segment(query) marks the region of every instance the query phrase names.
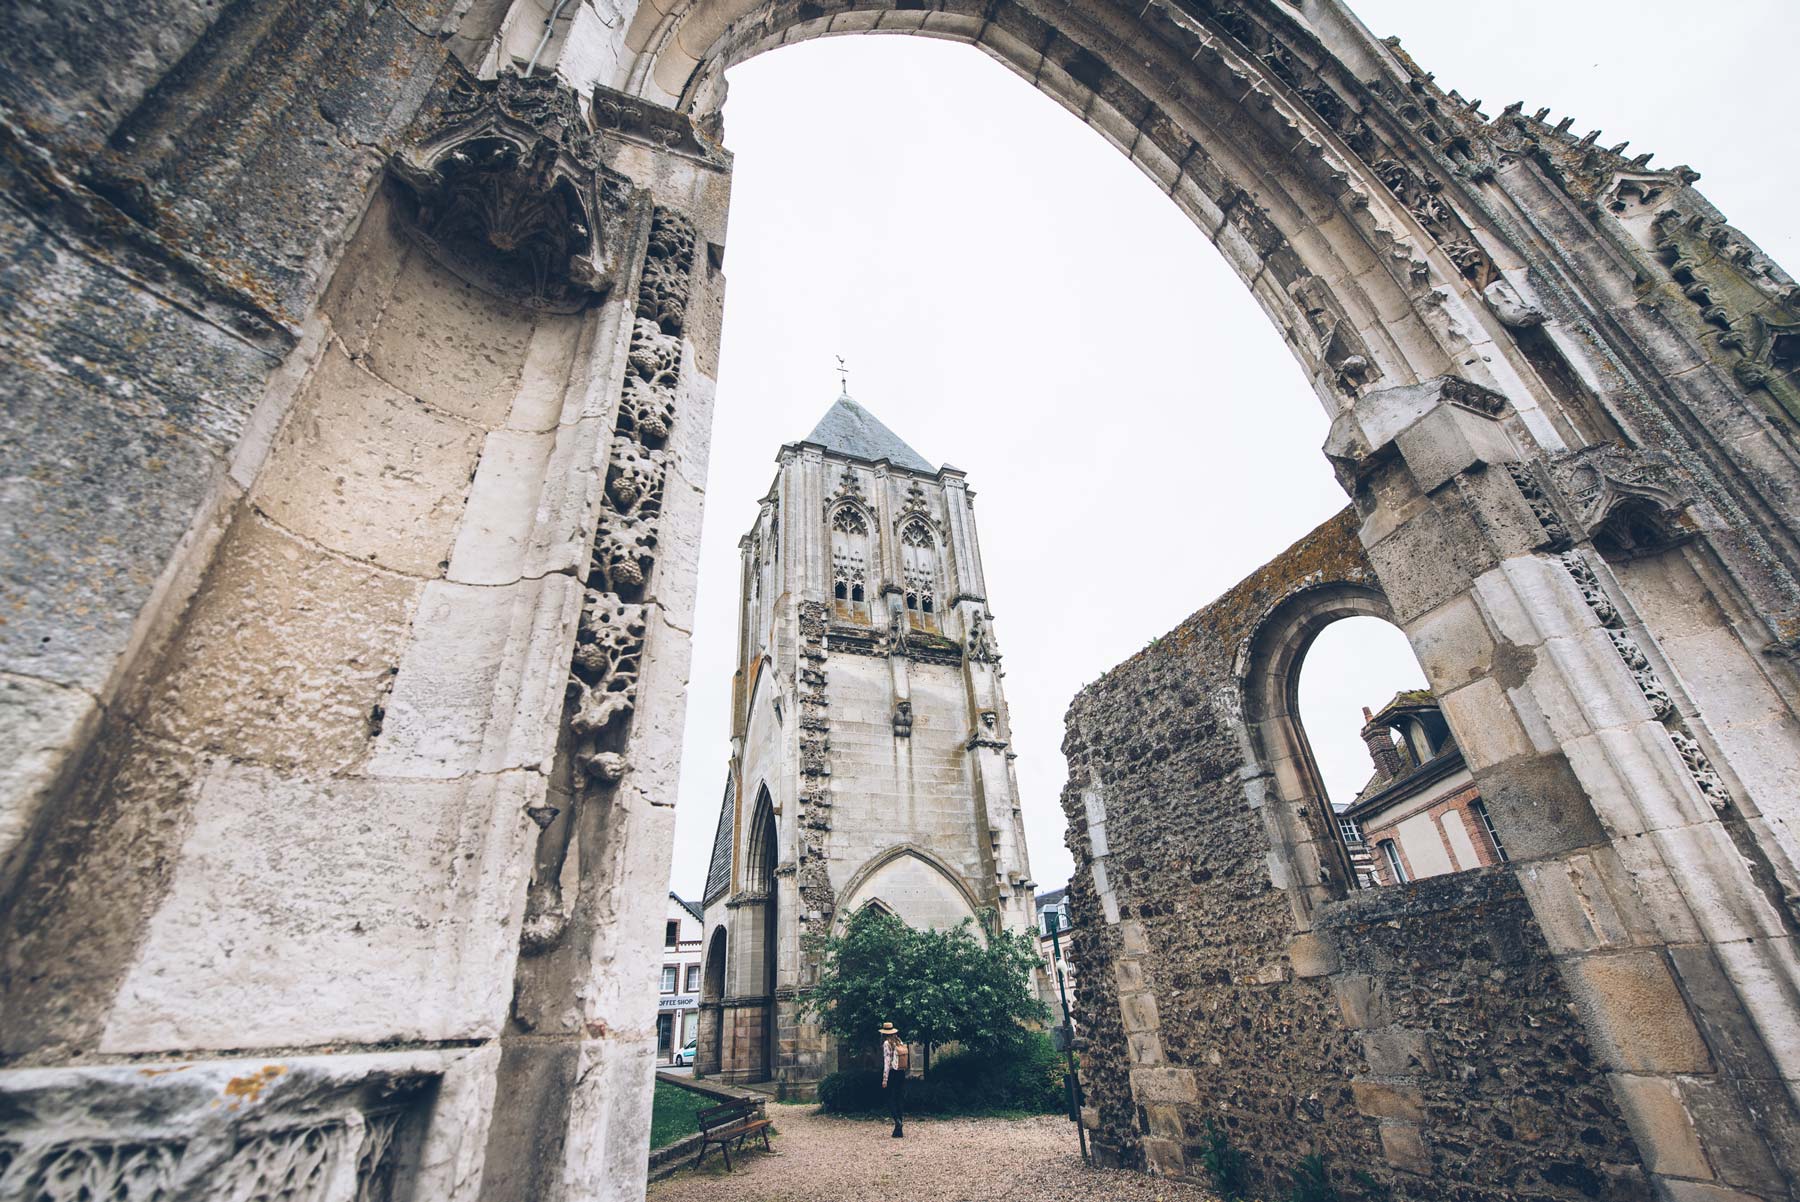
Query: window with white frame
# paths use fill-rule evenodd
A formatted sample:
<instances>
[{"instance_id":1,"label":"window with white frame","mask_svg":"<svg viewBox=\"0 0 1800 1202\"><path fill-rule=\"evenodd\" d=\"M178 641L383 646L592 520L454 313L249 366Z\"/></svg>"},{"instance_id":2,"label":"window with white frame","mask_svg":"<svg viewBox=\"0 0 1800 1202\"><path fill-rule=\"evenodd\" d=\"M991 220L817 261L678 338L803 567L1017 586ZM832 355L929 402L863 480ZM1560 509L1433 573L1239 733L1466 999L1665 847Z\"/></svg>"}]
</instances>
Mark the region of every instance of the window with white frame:
<instances>
[{"instance_id":1,"label":"window with white frame","mask_svg":"<svg viewBox=\"0 0 1800 1202\"><path fill-rule=\"evenodd\" d=\"M686 967L685 985L684 991L688 993L697 993L700 988L700 982L701 966L697 964L691 964Z\"/></svg>"},{"instance_id":2,"label":"window with white frame","mask_svg":"<svg viewBox=\"0 0 1800 1202\"><path fill-rule=\"evenodd\" d=\"M678 966L672 965L666 965L662 967L661 988L661 994L672 994L676 992L677 982Z\"/></svg>"},{"instance_id":3,"label":"window with white frame","mask_svg":"<svg viewBox=\"0 0 1800 1202\"><path fill-rule=\"evenodd\" d=\"M1396 843L1392 839L1380 841L1379 846L1385 858L1396 884L1406 884L1409 880Z\"/></svg>"}]
</instances>

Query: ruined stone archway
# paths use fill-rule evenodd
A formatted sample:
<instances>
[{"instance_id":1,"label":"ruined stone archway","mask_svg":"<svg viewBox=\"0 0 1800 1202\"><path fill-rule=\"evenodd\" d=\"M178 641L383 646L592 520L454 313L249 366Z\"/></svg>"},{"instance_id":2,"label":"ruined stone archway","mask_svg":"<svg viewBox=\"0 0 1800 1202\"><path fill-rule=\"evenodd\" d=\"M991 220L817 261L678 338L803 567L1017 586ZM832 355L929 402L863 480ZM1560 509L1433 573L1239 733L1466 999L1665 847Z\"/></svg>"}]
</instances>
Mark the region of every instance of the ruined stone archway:
<instances>
[{"instance_id":1,"label":"ruined stone archway","mask_svg":"<svg viewBox=\"0 0 1800 1202\"><path fill-rule=\"evenodd\" d=\"M1759 764L1758 744L1795 742L1797 604L1791 281L1709 208L1690 183L1511 109L1491 120L1373 37L1335 0L1160 0L1086 4L646 3L624 10L581 3L534 80L500 71L533 59L529 5L473 4L449 61L424 22L361 6L272 5L184 15L153 40L130 26L70 36L87 70L56 75L48 53L13 64L6 188L33 217L7 235L35 268L6 283L51 323L23 331L35 363L87 362L90 347L156 347L155 361L24 376L8 419L27 427L35 564L87 564L80 578L28 573L4 668L33 749L5 811L7 1064L32 1173L62 1146L56 1123L72 1090L158 1091L146 1172L193 1146L240 1147L244 1159L186 1166L189 1181L247 1173L288 1132L380 1175L397 1145L431 1197L635 1197L649 1091L636 1060L653 1020L623 967L651 954L666 872L720 302L730 165L711 137L725 67L787 39L894 28L958 39L990 52L1102 132L1208 233L1288 339L1335 426L1326 450L1356 504L1355 533L1450 716L1479 715L1466 748L1484 794L1519 817L1520 880L1640 1144L1680 1187L1779 1197L1763 1165L1794 1163L1796 802ZM1614 571L1589 512L1666 474L1654 538L1680 538L1693 572ZM281 1056L285 1072L248 1115L203 1105L237 1075L228 1050ZM75 488L57 474L71 431L112 449L106 489ZM217 912L231 916L220 944L283 948L281 958L217 955L188 936ZM154 499L112 538L98 494ZM1384 1156L1429 1183L1428 1132ZM180 1060L192 1071L149 1079L135 1060ZM469 256L483 246L521 255L486 273ZM779 686L797 721L806 681ZM805 752L827 765L829 741L810 730ZM1719 681L1756 679L1756 705Z\"/></svg>"},{"instance_id":2,"label":"ruined stone archway","mask_svg":"<svg viewBox=\"0 0 1800 1202\"><path fill-rule=\"evenodd\" d=\"M1244 716L1255 771L1267 778L1272 803L1267 813L1274 845L1285 849L1294 881L1303 883L1289 892L1298 908L1312 901L1340 898L1354 885L1354 877L1311 746L1299 718L1298 694L1301 665L1314 640L1327 626L1346 617L1369 616L1392 622L1391 608L1370 575L1352 570L1352 579L1306 583L1280 599L1261 619L1239 654ZM1366 575L1367 583L1354 579L1356 574Z\"/></svg>"}]
</instances>

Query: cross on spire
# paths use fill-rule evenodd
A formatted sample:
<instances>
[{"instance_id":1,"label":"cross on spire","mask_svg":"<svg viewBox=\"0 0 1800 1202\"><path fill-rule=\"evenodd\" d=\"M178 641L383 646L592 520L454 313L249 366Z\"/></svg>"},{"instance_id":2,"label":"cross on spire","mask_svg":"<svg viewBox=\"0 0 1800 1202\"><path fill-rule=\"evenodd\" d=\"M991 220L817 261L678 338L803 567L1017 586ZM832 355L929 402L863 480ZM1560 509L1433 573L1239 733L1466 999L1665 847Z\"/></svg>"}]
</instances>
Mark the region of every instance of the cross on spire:
<instances>
[{"instance_id":1,"label":"cross on spire","mask_svg":"<svg viewBox=\"0 0 1800 1202\"><path fill-rule=\"evenodd\" d=\"M837 364L837 370L840 375L841 381L841 395L848 397L847 381L848 375L848 369L844 357L840 355L836 356Z\"/></svg>"}]
</instances>

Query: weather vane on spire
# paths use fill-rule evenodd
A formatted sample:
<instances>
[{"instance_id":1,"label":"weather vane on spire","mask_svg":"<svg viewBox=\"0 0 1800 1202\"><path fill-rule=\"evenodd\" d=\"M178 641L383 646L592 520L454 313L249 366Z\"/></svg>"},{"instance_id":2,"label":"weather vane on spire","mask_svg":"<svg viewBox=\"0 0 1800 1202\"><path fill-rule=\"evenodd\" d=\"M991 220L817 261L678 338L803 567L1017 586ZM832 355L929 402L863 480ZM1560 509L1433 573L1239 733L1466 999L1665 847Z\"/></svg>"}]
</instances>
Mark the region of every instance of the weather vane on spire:
<instances>
[{"instance_id":1,"label":"weather vane on spire","mask_svg":"<svg viewBox=\"0 0 1800 1202\"><path fill-rule=\"evenodd\" d=\"M848 396L847 384L848 370L844 357L840 355L836 356L837 364L837 370L840 375L841 381L841 389L842 395Z\"/></svg>"}]
</instances>

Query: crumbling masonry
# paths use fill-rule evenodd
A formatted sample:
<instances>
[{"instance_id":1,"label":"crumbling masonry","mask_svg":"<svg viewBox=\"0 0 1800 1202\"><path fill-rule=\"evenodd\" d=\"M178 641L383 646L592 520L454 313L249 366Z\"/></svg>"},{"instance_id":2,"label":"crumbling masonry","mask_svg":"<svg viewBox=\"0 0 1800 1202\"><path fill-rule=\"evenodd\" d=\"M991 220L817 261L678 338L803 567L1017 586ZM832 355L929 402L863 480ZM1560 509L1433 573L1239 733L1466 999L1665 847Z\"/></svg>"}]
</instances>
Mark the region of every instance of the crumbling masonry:
<instances>
[{"instance_id":1,"label":"crumbling masonry","mask_svg":"<svg viewBox=\"0 0 1800 1202\"><path fill-rule=\"evenodd\" d=\"M834 33L907 32L962 41L1001 61L1120 149L1214 242L1282 332L1333 425L1326 449L1352 499L1316 589L1251 588L1241 612L1212 609L1076 702L1071 736L1095 1131L1110 1153L1167 1173L1194 1173L1196 1128L1216 1116L1269 1173L1304 1146L1363 1161L1396 1197L1788 1198L1800 1173L1800 978L1797 856L1800 312L1793 281L1704 201L1686 168L1663 169L1517 106L1486 115L1370 34L1339 0L243 0L34 5L0 44L5 535L0 541L0 1000L0 1196L253 1199L632 1199L641 1195L655 1014L643 984L664 902L719 327L730 160L718 142L727 68L770 47ZM1407 631L1514 861L1506 868L1350 900L1285 693L1311 628L1346 612L1383 612ZM1146 806L1214 852L1224 877L1147 885ZM1450 926L1484 953L1451 963L1432 933ZM1459 1026L1420 999L1463 989ZM1146 947L1171 977L1137 975Z\"/></svg>"}]
</instances>

